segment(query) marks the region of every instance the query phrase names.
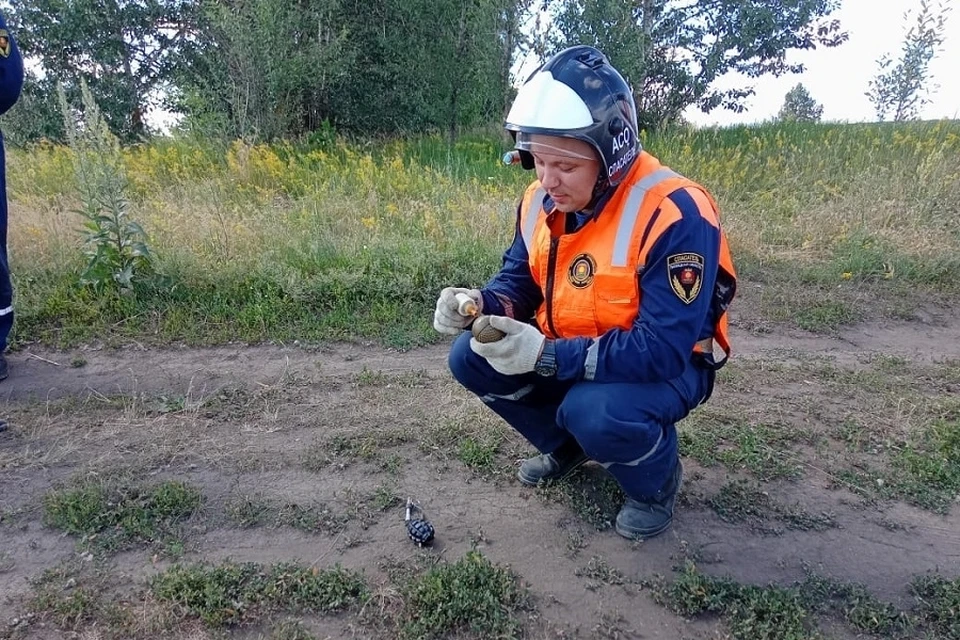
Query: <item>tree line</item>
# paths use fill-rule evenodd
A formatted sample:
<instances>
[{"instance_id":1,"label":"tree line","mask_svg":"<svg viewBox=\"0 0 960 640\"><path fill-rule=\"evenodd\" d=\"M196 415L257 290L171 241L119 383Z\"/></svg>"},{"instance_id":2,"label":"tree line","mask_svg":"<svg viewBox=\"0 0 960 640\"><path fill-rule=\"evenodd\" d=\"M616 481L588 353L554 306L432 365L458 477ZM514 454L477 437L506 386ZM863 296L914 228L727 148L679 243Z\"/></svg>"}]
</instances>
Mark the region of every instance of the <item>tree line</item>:
<instances>
[{"instance_id":1,"label":"tree line","mask_svg":"<svg viewBox=\"0 0 960 640\"><path fill-rule=\"evenodd\" d=\"M603 50L633 85L642 127L652 128L676 122L686 108L742 110L751 93L750 78L803 71L789 59L790 51L840 45L847 36L831 15L839 3L835 0L384 0L373 2L354 0L6 0L1 6L28 62L28 78L20 104L5 118L5 132L16 143L64 139L64 122L56 92L61 84L71 110L82 110L81 84L88 86L112 132L127 143L151 136L148 113L158 108L182 115L181 128L227 139L268 140L323 136L333 130L362 136L442 130L452 138L465 129L502 121L511 101L521 60L538 61L570 44L591 44ZM742 87L718 90L713 80L731 71L748 78Z\"/></svg>"}]
</instances>

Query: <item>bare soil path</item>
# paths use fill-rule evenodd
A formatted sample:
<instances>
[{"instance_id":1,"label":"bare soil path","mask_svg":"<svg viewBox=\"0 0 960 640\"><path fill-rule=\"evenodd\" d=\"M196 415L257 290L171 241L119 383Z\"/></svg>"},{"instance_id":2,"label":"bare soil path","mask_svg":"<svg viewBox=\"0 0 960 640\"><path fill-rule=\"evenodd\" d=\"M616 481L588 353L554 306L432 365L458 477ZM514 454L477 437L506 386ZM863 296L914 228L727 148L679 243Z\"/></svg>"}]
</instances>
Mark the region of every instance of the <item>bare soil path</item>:
<instances>
[{"instance_id":1,"label":"bare soil path","mask_svg":"<svg viewBox=\"0 0 960 640\"><path fill-rule=\"evenodd\" d=\"M432 553L454 560L475 546L493 561L513 568L530 588L539 604L526 629L531 638L721 638L725 632L716 621L686 621L654 602L642 584L657 575L669 576L684 559L694 559L702 571L754 584L791 584L811 571L841 581L862 583L882 600L910 608L909 581L931 571L955 579L960 573L960 510L955 506L944 515L899 501L865 502L859 492L839 480L831 462L844 456L832 431L814 419L843 407L866 424L877 410L811 377L825 362L836 375L854 376L877 359L941 371L940 401L960 392L949 371L960 362L960 318L939 321L859 325L829 336L793 332L760 334L735 331L737 357L709 406L764 413L763 425L777 416L831 438L808 438L778 456L802 470L793 478L762 478L764 491L776 504L793 505L810 517L828 513L827 527L786 526L769 514L731 519L716 509L718 493L733 478L750 474L749 460L740 468L685 459L686 483L674 528L657 539L632 545L551 492L523 487L513 479L513 462L530 451L449 378L445 344L404 352L357 344L334 344L312 349L280 346L52 351L29 348L10 356L12 377L0 384L0 418L8 418L11 429L0 438L0 600L0 638L63 637L46 626L22 626L4 636L3 625L27 612L32 581L45 570L77 560L77 540L44 526L41 506L45 492L76 476L125 468L145 479L177 478L200 488L205 498L205 518L195 519L180 561L295 561L359 569L383 586L389 564L421 554L406 540L399 503L374 509L370 497L387 490L392 498L419 497L439 534ZM274 503L323 504L352 515L345 526L325 534L287 526L236 527L226 516L238 498ZM109 590L130 594L174 561L150 550L132 549L109 558ZM493 433L499 443L496 465L478 470L458 460L457 439ZM369 637L372 631L349 616L308 620L316 637ZM603 471L591 465L578 480L585 488L603 485ZM336 436L371 446L373 451L330 446ZM262 629L240 629L232 637L266 637ZM180 637L208 637L200 627L180 631ZM896 422L898 413L891 408L883 424ZM479 425L479 431L462 431L464 424Z\"/></svg>"},{"instance_id":2,"label":"bare soil path","mask_svg":"<svg viewBox=\"0 0 960 640\"><path fill-rule=\"evenodd\" d=\"M93 392L108 395L136 392L152 394L206 394L224 386L273 384L281 377L294 371L326 376L351 375L366 370L390 372L423 371L433 375L445 375L447 344L403 352L354 344L332 344L315 350L296 347L240 345L197 349L192 348L148 349L132 346L123 349L54 351L43 349L28 349L8 357L12 365L12 376L0 386L0 399L10 402L28 399L51 399ZM790 332L735 334L737 355L753 359L778 358L795 354L831 358L842 364L850 363L872 353L923 361L940 361L960 358L960 318L952 322L931 324L912 322L857 325L830 336L794 331Z\"/></svg>"}]
</instances>

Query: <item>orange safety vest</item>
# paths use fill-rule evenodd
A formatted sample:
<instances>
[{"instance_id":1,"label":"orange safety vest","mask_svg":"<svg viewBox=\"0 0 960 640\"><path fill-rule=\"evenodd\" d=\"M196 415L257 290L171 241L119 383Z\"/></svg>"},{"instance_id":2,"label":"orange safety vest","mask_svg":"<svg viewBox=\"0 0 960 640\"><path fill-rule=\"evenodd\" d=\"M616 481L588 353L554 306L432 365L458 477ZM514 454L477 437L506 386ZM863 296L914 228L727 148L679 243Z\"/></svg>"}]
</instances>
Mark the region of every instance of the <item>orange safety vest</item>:
<instances>
[{"instance_id":1,"label":"orange safety vest","mask_svg":"<svg viewBox=\"0 0 960 640\"><path fill-rule=\"evenodd\" d=\"M537 180L528 187L521 203L520 230L528 252L531 273L543 293L544 302L537 308L536 321L545 335L552 338L597 337L612 329L630 330L639 312L641 296L638 276L644 268L648 253L662 234L681 217L674 207L660 212L661 201L681 187L696 190L691 195L702 194L710 206L699 206L702 217L720 231L718 287L714 300L720 307L713 338L695 343L694 352L711 352L714 338L727 357L730 353L726 307L735 292L736 275L725 234L720 226L718 205L703 187L665 167L649 153L641 152L633 168L597 217L574 233L564 234L565 215L556 211L548 213L541 209L545 191Z\"/></svg>"}]
</instances>

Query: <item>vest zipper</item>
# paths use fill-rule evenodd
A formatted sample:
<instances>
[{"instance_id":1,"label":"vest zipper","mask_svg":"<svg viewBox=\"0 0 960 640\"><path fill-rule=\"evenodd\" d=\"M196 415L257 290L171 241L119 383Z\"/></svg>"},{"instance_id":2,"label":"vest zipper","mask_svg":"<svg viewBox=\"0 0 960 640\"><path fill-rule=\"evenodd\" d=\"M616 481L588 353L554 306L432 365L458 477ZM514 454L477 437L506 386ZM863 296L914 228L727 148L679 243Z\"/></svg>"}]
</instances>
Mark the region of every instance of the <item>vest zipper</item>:
<instances>
[{"instance_id":1,"label":"vest zipper","mask_svg":"<svg viewBox=\"0 0 960 640\"><path fill-rule=\"evenodd\" d=\"M547 322L550 331L555 339L560 337L557 332L554 325L552 310L553 304L552 300L554 285L554 280L557 257L557 251L559 239L555 238L551 238L548 259L548 269L546 285L546 300L545 298Z\"/></svg>"}]
</instances>

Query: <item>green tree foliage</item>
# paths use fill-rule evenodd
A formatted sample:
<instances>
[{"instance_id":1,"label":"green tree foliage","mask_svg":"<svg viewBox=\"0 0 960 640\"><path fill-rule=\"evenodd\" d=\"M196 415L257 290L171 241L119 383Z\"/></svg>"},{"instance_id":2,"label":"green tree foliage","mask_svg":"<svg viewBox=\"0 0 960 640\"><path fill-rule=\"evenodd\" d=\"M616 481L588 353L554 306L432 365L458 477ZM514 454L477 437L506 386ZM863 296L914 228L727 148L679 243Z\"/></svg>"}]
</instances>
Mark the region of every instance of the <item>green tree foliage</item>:
<instances>
[{"instance_id":1,"label":"green tree foliage","mask_svg":"<svg viewBox=\"0 0 960 640\"><path fill-rule=\"evenodd\" d=\"M49 78L41 78L27 66L25 73L23 89L19 100L0 120L3 126L5 141L14 146L23 146L42 140L61 143L66 141L64 122L58 102L55 88Z\"/></svg>"},{"instance_id":2,"label":"green tree foliage","mask_svg":"<svg viewBox=\"0 0 960 640\"><path fill-rule=\"evenodd\" d=\"M268 139L315 130L329 111L328 102L341 89L349 63L345 46L348 34L339 23L340 0L219 0L205 2L199 20L200 44L176 72L180 97L174 105L188 116L187 125L207 134L213 126L215 132L231 138Z\"/></svg>"},{"instance_id":3,"label":"green tree foliage","mask_svg":"<svg viewBox=\"0 0 960 640\"><path fill-rule=\"evenodd\" d=\"M868 84L867 96L873 104L878 120L886 120L889 116L896 122L918 118L920 109L929 103L930 90L928 83L930 79L929 66L943 42L946 17L951 8L941 2L934 11L928 0L921 0L915 22L906 33L902 46L900 58L895 62L887 53L878 60L878 74ZM909 22L910 11L904 14L904 21Z\"/></svg>"},{"instance_id":4,"label":"green tree foliage","mask_svg":"<svg viewBox=\"0 0 960 640\"><path fill-rule=\"evenodd\" d=\"M777 118L783 121L806 122L819 122L824 108L816 102L802 83L798 83L786 93L783 105Z\"/></svg>"},{"instance_id":5,"label":"green tree foliage","mask_svg":"<svg viewBox=\"0 0 960 640\"><path fill-rule=\"evenodd\" d=\"M828 18L839 3L835 0L704 0L685 2L666 0L547 0L554 17L553 25L545 32L542 50L547 54L573 44L595 45L607 54L633 85L641 127L654 127L677 121L688 106L695 105L706 113L720 106L740 113L744 108L744 100L755 93L750 85L726 90L715 88L714 81L726 73L735 72L750 78L801 72L804 65L789 62L786 55L793 50L837 46L848 38L837 21Z\"/></svg>"},{"instance_id":6,"label":"green tree foliage","mask_svg":"<svg viewBox=\"0 0 960 640\"><path fill-rule=\"evenodd\" d=\"M339 129L366 134L442 128L454 135L460 127L489 122L503 114L522 10L528 0L472 0L468 2L425 0L386 0L375 3L360 3L343 0L216 0L205 4L202 47L181 71L182 106L195 126L201 113L234 136L257 139L296 136L316 130L327 120Z\"/></svg>"},{"instance_id":7,"label":"green tree foliage","mask_svg":"<svg viewBox=\"0 0 960 640\"><path fill-rule=\"evenodd\" d=\"M113 133L126 142L148 134L143 114L161 103L185 115L184 126L203 135L262 140L299 137L319 131L325 140L334 129L363 136L430 130L447 132L452 140L461 129L502 121L513 95L513 70L519 56L532 52L540 58L573 43L587 43L601 47L634 85L642 126L653 127L678 120L685 109L693 104L706 111L721 107L740 111L753 88L717 89L714 80L731 71L750 77L801 71L803 66L787 62L789 51L839 44L847 37L829 17L838 0L479 0L381 0L372 3L353 0L6 0L13 3L12 20L24 52L41 76L61 81L74 108L81 109L79 82L85 80ZM49 119L43 117L22 130L41 137ZM50 88L38 84L36 104L49 104ZM529 24L548 25L538 38L529 36Z\"/></svg>"},{"instance_id":8,"label":"green tree foliage","mask_svg":"<svg viewBox=\"0 0 960 640\"><path fill-rule=\"evenodd\" d=\"M179 56L191 46L197 3L192 0L11 0L12 10L11 20L24 56L40 64L47 76L61 79L72 105L81 105L80 79L85 81L114 133L126 140L138 139L146 134L145 112L159 100L158 91L169 78Z\"/></svg>"}]
</instances>

